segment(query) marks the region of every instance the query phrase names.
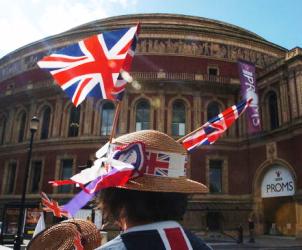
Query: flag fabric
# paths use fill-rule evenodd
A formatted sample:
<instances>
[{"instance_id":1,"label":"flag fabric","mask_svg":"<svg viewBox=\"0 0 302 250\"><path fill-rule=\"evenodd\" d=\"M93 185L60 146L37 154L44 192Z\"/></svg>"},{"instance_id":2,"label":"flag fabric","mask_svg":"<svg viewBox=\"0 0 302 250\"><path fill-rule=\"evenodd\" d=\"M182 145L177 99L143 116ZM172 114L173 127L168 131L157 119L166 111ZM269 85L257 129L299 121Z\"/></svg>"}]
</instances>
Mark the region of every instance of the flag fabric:
<instances>
[{"instance_id":1,"label":"flag fabric","mask_svg":"<svg viewBox=\"0 0 302 250\"><path fill-rule=\"evenodd\" d=\"M44 215L42 211L40 214L40 217L36 226L33 234L33 238L39 233L45 229L46 228L45 224Z\"/></svg>"},{"instance_id":2,"label":"flag fabric","mask_svg":"<svg viewBox=\"0 0 302 250\"><path fill-rule=\"evenodd\" d=\"M73 216L93 198L96 192L102 189L115 186L124 186L128 181L130 179L140 175L145 168L146 160L145 145L141 142L136 142L125 145L116 147L112 155L113 159L103 158L96 160L91 168L82 171L68 180L57 180L49 182L54 186L76 184L83 189L82 191L77 194L66 204L62 208L63 210L68 212L69 215Z\"/></svg>"},{"instance_id":3,"label":"flag fabric","mask_svg":"<svg viewBox=\"0 0 302 250\"><path fill-rule=\"evenodd\" d=\"M256 80L255 69L255 65L249 62L239 60L238 63L239 74L240 78L241 90L241 94L244 99L248 99L252 98L253 99L250 105L247 110L247 120L248 132L251 133L256 133L261 131L261 127L259 107L258 96L257 91Z\"/></svg>"},{"instance_id":4,"label":"flag fabric","mask_svg":"<svg viewBox=\"0 0 302 250\"><path fill-rule=\"evenodd\" d=\"M41 193L42 203L44 207L43 210L47 212L51 212L57 217L69 217L69 216L68 212L64 211L59 205L58 202L52 199L52 200L49 199L47 195L43 192Z\"/></svg>"},{"instance_id":5,"label":"flag fabric","mask_svg":"<svg viewBox=\"0 0 302 250\"><path fill-rule=\"evenodd\" d=\"M249 101L244 100L240 102L236 105L231 106L221 113L215 117L210 120L202 126L200 130L197 131L183 140L182 144L184 148L191 152L198 148L199 146L212 144L222 135L247 108L251 104L252 99L247 100Z\"/></svg>"},{"instance_id":6,"label":"flag fabric","mask_svg":"<svg viewBox=\"0 0 302 250\"><path fill-rule=\"evenodd\" d=\"M74 238L74 244L75 250L84 250L84 248L81 241L81 236L79 232L78 232L76 236Z\"/></svg>"},{"instance_id":7,"label":"flag fabric","mask_svg":"<svg viewBox=\"0 0 302 250\"><path fill-rule=\"evenodd\" d=\"M138 25L133 27L110 31L89 37L75 44L65 47L50 55L43 58L38 63L39 67L50 72L58 85L63 89L72 101L76 107L88 96L92 96L101 99L120 100L126 85L126 81L121 77L121 72L130 70L131 63L133 58L137 40Z\"/></svg>"}]
</instances>

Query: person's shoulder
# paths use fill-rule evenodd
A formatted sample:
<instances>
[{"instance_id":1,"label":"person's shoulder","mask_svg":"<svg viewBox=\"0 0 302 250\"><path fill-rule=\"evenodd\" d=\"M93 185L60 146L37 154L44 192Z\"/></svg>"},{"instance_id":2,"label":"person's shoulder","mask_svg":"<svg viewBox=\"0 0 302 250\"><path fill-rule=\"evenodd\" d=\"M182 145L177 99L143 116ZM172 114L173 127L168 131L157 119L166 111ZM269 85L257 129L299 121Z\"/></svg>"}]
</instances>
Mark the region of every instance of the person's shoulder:
<instances>
[{"instance_id":1,"label":"person's shoulder","mask_svg":"<svg viewBox=\"0 0 302 250\"><path fill-rule=\"evenodd\" d=\"M192 246L193 250L212 250L212 248L208 245L199 237L190 231L186 229L184 229L186 235Z\"/></svg>"},{"instance_id":2,"label":"person's shoulder","mask_svg":"<svg viewBox=\"0 0 302 250\"><path fill-rule=\"evenodd\" d=\"M94 250L126 250L126 248L120 236L120 235L118 236L105 244L102 246Z\"/></svg>"}]
</instances>

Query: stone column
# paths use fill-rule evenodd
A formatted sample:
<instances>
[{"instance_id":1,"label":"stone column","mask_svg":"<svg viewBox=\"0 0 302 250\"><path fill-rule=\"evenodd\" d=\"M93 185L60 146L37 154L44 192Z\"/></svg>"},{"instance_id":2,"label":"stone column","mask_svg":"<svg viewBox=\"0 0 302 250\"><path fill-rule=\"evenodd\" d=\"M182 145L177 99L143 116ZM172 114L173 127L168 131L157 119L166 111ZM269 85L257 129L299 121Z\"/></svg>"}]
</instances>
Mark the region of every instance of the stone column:
<instances>
[{"instance_id":1,"label":"stone column","mask_svg":"<svg viewBox=\"0 0 302 250\"><path fill-rule=\"evenodd\" d=\"M91 128L93 112L94 111L98 112L93 108L94 99L92 98L87 98L85 102L85 110L84 115L85 115L81 122L82 122L84 127L83 128L83 135L86 136L92 135L92 131Z\"/></svg>"},{"instance_id":2,"label":"stone column","mask_svg":"<svg viewBox=\"0 0 302 250\"><path fill-rule=\"evenodd\" d=\"M26 127L25 125L26 140L29 140L30 138L31 133L30 132L30 123L33 116L36 115L37 109L37 104L35 102L31 102L28 114L27 123ZM42 125L42 121L40 119L39 123L39 127ZM37 134L37 132L35 135L36 138ZM39 129L41 128L39 128L37 128Z\"/></svg>"},{"instance_id":3,"label":"stone column","mask_svg":"<svg viewBox=\"0 0 302 250\"><path fill-rule=\"evenodd\" d=\"M193 94L193 115L194 119L193 122L193 126L194 130L201 126L201 111L202 113L201 104L202 106L201 101L200 93L198 92Z\"/></svg>"},{"instance_id":4,"label":"stone column","mask_svg":"<svg viewBox=\"0 0 302 250\"><path fill-rule=\"evenodd\" d=\"M7 122L6 127L5 140L8 143L13 143L14 141L13 135L17 133L16 132L14 129L15 125L16 127L15 109L11 109L9 112L9 114Z\"/></svg>"},{"instance_id":5,"label":"stone column","mask_svg":"<svg viewBox=\"0 0 302 250\"><path fill-rule=\"evenodd\" d=\"M120 113L119 117L119 121L118 130L116 132L119 134L125 134L129 131L127 131L128 113L128 96L125 92L122 101Z\"/></svg>"},{"instance_id":6,"label":"stone column","mask_svg":"<svg viewBox=\"0 0 302 250\"><path fill-rule=\"evenodd\" d=\"M291 71L289 75L289 94L291 98L290 99L291 110L292 118L296 118L298 115L298 110L296 94L296 85L294 71Z\"/></svg>"},{"instance_id":7,"label":"stone column","mask_svg":"<svg viewBox=\"0 0 302 250\"><path fill-rule=\"evenodd\" d=\"M158 96L159 103L158 107L156 104L157 110L157 127L156 129L161 132L164 132L164 128L165 114L165 98L164 94L162 90L160 90Z\"/></svg>"},{"instance_id":8,"label":"stone column","mask_svg":"<svg viewBox=\"0 0 302 250\"><path fill-rule=\"evenodd\" d=\"M62 105L63 105L62 101L62 97L57 97L54 110L53 117L53 125L51 133L53 138L59 137L60 129L61 119L62 121L63 115L63 109Z\"/></svg>"},{"instance_id":9,"label":"stone column","mask_svg":"<svg viewBox=\"0 0 302 250\"><path fill-rule=\"evenodd\" d=\"M299 116L302 116L302 69L300 70L296 70L296 81L297 91L297 95L298 101L297 99L298 104Z\"/></svg>"},{"instance_id":10,"label":"stone column","mask_svg":"<svg viewBox=\"0 0 302 250\"><path fill-rule=\"evenodd\" d=\"M233 124L232 124L230 128L227 130L229 130L228 135L230 137L235 137L236 133L236 126L238 126L237 124L238 120L233 122L235 123ZM233 97L232 99L228 99L227 104L227 108L235 104L235 101ZM241 117L237 119L241 119L244 117Z\"/></svg>"},{"instance_id":11,"label":"stone column","mask_svg":"<svg viewBox=\"0 0 302 250\"><path fill-rule=\"evenodd\" d=\"M280 104L281 109L281 113L282 117L281 116L282 122L283 123L284 123L288 122L290 118L289 115L290 110L289 109L289 102L288 97L287 82L284 80L282 80L280 84L280 98L281 106Z\"/></svg>"}]
</instances>

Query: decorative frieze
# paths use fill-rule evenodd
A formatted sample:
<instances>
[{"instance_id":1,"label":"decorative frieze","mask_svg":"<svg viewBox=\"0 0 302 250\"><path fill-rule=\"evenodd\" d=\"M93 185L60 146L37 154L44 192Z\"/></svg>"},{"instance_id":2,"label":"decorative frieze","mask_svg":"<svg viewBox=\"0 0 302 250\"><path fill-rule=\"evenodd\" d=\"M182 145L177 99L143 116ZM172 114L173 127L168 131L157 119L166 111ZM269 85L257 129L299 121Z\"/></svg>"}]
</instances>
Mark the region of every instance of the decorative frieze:
<instances>
[{"instance_id":1,"label":"decorative frieze","mask_svg":"<svg viewBox=\"0 0 302 250\"><path fill-rule=\"evenodd\" d=\"M184 55L188 56L205 57L217 59L221 59L235 61L242 59L256 64L257 66L262 68L274 62L279 58L268 53L261 52L254 49L245 48L234 45L219 43L211 41L189 40L185 39L149 38L140 38L137 46L136 53L139 54ZM4 80L12 76L38 67L36 63L44 56L62 48L62 43L60 46L52 49L27 56L21 57L20 59L2 66L0 72L0 81Z\"/></svg>"},{"instance_id":2,"label":"decorative frieze","mask_svg":"<svg viewBox=\"0 0 302 250\"><path fill-rule=\"evenodd\" d=\"M178 55L195 56L208 57L218 59L222 59L236 61L239 59L241 59L255 63L259 67L264 67L274 62L277 58L273 56L254 50L246 48L236 46L213 42L193 40L179 39L165 39L145 38L141 38L137 46L137 53L146 54L155 54Z\"/></svg>"}]
</instances>

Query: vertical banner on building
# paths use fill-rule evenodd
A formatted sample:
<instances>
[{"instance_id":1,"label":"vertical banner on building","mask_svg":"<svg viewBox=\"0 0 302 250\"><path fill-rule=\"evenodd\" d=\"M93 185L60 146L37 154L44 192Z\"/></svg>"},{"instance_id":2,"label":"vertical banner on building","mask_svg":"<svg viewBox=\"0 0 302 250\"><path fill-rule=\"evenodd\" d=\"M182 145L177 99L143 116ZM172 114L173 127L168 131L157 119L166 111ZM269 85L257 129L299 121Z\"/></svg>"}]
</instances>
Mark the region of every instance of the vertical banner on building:
<instances>
[{"instance_id":1,"label":"vertical banner on building","mask_svg":"<svg viewBox=\"0 0 302 250\"><path fill-rule=\"evenodd\" d=\"M246 99L252 98L253 99L250 106L247 108L248 120L248 132L251 133L256 133L260 131L261 129L260 117L258 101L258 96L256 87L255 66L254 64L240 60L238 60L238 64L239 72L241 87L241 93L243 98Z\"/></svg>"}]
</instances>

